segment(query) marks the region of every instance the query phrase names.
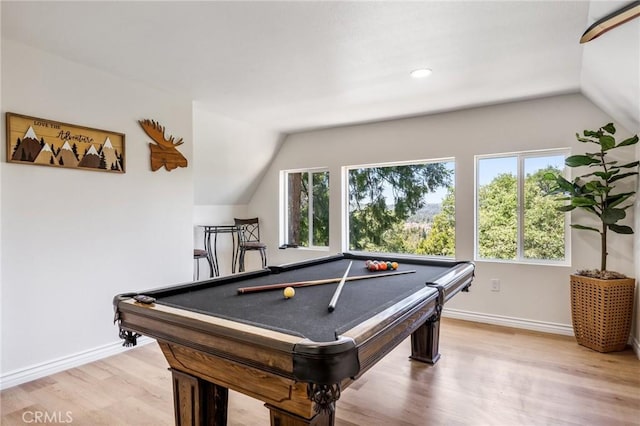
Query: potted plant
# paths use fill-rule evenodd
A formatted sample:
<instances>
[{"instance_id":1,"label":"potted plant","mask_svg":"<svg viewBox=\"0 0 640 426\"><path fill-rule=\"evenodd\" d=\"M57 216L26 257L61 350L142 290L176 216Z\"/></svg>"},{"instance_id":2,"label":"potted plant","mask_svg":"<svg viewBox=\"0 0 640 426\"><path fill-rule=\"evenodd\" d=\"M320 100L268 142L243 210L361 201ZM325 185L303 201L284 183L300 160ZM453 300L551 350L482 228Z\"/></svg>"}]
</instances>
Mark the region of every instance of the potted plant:
<instances>
[{"instance_id":1,"label":"potted plant","mask_svg":"<svg viewBox=\"0 0 640 426\"><path fill-rule=\"evenodd\" d=\"M607 270L608 243L607 238L609 231L621 234L634 234L631 227L618 223L626 217L626 210L632 206L633 190L616 190L619 184L638 175L638 161L623 163L607 158L610 153L619 148L636 144L638 140L637 134L617 144L614 135L616 130L612 122L596 130L585 130L582 136L576 134L577 140L583 143L595 145L596 149L579 155L573 155L566 158L565 163L569 168L586 167L588 172L577 177L572 181L565 179L561 174L547 173L544 178L550 183L547 195L558 195L557 199L564 203L556 209L563 212L581 209L596 217L599 223L598 227L579 224L571 224L571 228L600 233L601 255L600 269L578 271L571 276L571 304L574 333L579 344L601 352L624 350L629 337L632 317L635 280L619 273Z\"/></svg>"}]
</instances>

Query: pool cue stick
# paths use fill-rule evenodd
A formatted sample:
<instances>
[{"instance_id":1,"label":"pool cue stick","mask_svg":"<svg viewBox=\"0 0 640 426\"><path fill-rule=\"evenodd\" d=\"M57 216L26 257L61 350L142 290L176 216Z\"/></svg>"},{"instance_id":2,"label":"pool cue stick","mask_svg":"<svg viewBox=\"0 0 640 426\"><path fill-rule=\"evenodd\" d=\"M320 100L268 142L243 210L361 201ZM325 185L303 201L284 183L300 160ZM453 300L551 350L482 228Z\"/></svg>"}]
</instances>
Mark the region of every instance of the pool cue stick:
<instances>
[{"instance_id":1,"label":"pool cue stick","mask_svg":"<svg viewBox=\"0 0 640 426\"><path fill-rule=\"evenodd\" d=\"M334 293L328 306L328 310L329 312L333 312L334 311L337 304L338 299L341 293L343 287L346 281L346 279L348 275L353 262L351 260L343 276Z\"/></svg>"},{"instance_id":2,"label":"pool cue stick","mask_svg":"<svg viewBox=\"0 0 640 426\"><path fill-rule=\"evenodd\" d=\"M321 285L339 282L342 278L331 278L327 279L323 279L306 281L283 283L273 284L260 286L244 287L237 289L238 294L245 294L249 293L282 289L288 287L292 287L294 288ZM408 270L406 271L397 271L388 273L364 275L347 277L346 281L353 281L358 280L379 278L397 275L407 274L416 272L416 270Z\"/></svg>"}]
</instances>

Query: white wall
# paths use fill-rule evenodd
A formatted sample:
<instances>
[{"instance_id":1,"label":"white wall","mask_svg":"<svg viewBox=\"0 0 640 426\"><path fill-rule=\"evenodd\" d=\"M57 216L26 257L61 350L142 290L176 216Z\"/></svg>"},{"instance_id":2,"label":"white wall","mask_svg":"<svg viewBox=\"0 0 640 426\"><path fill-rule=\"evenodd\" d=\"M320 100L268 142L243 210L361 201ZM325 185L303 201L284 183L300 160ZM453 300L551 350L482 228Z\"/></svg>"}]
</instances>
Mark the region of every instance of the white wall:
<instances>
[{"instance_id":1,"label":"white wall","mask_svg":"<svg viewBox=\"0 0 640 426\"><path fill-rule=\"evenodd\" d=\"M473 259L474 155L551 148L571 147L577 152L585 148L575 140L575 132L602 126L612 120L582 95L575 94L414 118L308 132L289 136L262 181L248 207L249 213L258 211L266 223L278 224L278 189L279 171L284 169L314 167L329 167L331 184L330 252L341 252L341 198L340 185L334 185L340 177L342 166L394 161L456 157L456 249L458 259ZM457 297L449 304L448 308L514 322L525 319L530 325L538 322L548 329L556 328L569 333L570 316L568 275L576 269L597 267L599 263L598 241L588 234L573 231L572 267L503 264L490 262L477 262L477 276L471 292ZM634 239L613 236L609 268L628 274L634 274L632 247ZM270 228L264 235L269 246L270 263L288 262L328 253L292 249L278 250L278 229ZM502 284L500 292L490 292L490 278L499 278ZM632 148L627 154L634 156Z\"/></svg>"},{"instance_id":2,"label":"white wall","mask_svg":"<svg viewBox=\"0 0 640 426\"><path fill-rule=\"evenodd\" d=\"M149 88L5 39L2 43L2 131L4 136L4 113L8 111L86 126L126 133L126 174L115 174L4 163L1 169L1 200L2 357L1 372L3 380L20 380L15 376L67 357L119 345L117 329L113 324L112 298L115 294L183 282L191 279L193 238L193 202L192 167L151 172L147 137L137 123L138 119L149 118L161 122L170 134L184 138L185 143L178 149L192 162L192 109L190 100Z\"/></svg>"},{"instance_id":3,"label":"white wall","mask_svg":"<svg viewBox=\"0 0 640 426\"><path fill-rule=\"evenodd\" d=\"M203 206L246 205L253 194L265 170L281 143L282 138L279 133L253 124L225 117L202 108L196 102L193 109L194 167L195 205Z\"/></svg>"}]
</instances>

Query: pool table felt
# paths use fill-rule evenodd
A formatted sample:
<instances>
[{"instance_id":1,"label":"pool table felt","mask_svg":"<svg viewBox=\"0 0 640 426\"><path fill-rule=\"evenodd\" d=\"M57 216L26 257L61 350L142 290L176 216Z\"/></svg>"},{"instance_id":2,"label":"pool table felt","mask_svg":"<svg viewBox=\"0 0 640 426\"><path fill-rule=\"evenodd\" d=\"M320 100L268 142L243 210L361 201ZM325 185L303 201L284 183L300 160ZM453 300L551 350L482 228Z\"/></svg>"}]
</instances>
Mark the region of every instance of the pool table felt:
<instances>
[{"instance_id":1,"label":"pool table felt","mask_svg":"<svg viewBox=\"0 0 640 426\"><path fill-rule=\"evenodd\" d=\"M237 294L237 288L242 287L342 277L349 263L349 258L277 274L273 273L267 275L220 285L200 287L174 294L153 294L158 303L237 321L307 338L319 342L334 341L338 335L421 289L448 271L449 266L427 266L412 264L400 264L398 271L413 270L418 272L388 277L346 282L334 312L328 312L328 305L338 283L296 288L295 296L289 300L284 298L282 289L248 294ZM363 260L354 260L349 276L369 274L373 277L385 271L371 272L365 269ZM434 296L438 293L433 289Z\"/></svg>"}]
</instances>

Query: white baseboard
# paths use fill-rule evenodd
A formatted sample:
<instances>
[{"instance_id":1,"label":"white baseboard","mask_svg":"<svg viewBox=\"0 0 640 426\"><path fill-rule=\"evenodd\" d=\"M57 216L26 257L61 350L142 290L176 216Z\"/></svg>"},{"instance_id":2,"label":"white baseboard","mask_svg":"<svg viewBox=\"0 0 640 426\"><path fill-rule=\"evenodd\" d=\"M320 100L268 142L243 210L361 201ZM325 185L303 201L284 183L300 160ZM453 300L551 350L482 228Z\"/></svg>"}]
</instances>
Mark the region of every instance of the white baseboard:
<instances>
[{"instance_id":1,"label":"white baseboard","mask_svg":"<svg viewBox=\"0 0 640 426\"><path fill-rule=\"evenodd\" d=\"M122 346L122 341L118 341L109 344L84 351L32 366L22 369L9 372L0 376L0 390L6 389L14 386L44 377L72 368L111 356L125 351L132 348ZM137 346L141 346L156 341L145 336L138 338Z\"/></svg>"},{"instance_id":2,"label":"white baseboard","mask_svg":"<svg viewBox=\"0 0 640 426\"><path fill-rule=\"evenodd\" d=\"M496 315L479 313L447 308L445 307L442 314L445 317L495 325L529 330L570 336L574 335L572 326L569 324L563 324L539 321L519 318Z\"/></svg>"},{"instance_id":3,"label":"white baseboard","mask_svg":"<svg viewBox=\"0 0 640 426\"><path fill-rule=\"evenodd\" d=\"M451 318L464 320L501 326L517 328L529 330L570 336L574 336L572 325L568 324L562 324L523 319L489 314L483 314L454 309L445 308L443 310L442 316ZM638 359L640 359L640 341L630 335L629 343L632 347Z\"/></svg>"}]
</instances>

